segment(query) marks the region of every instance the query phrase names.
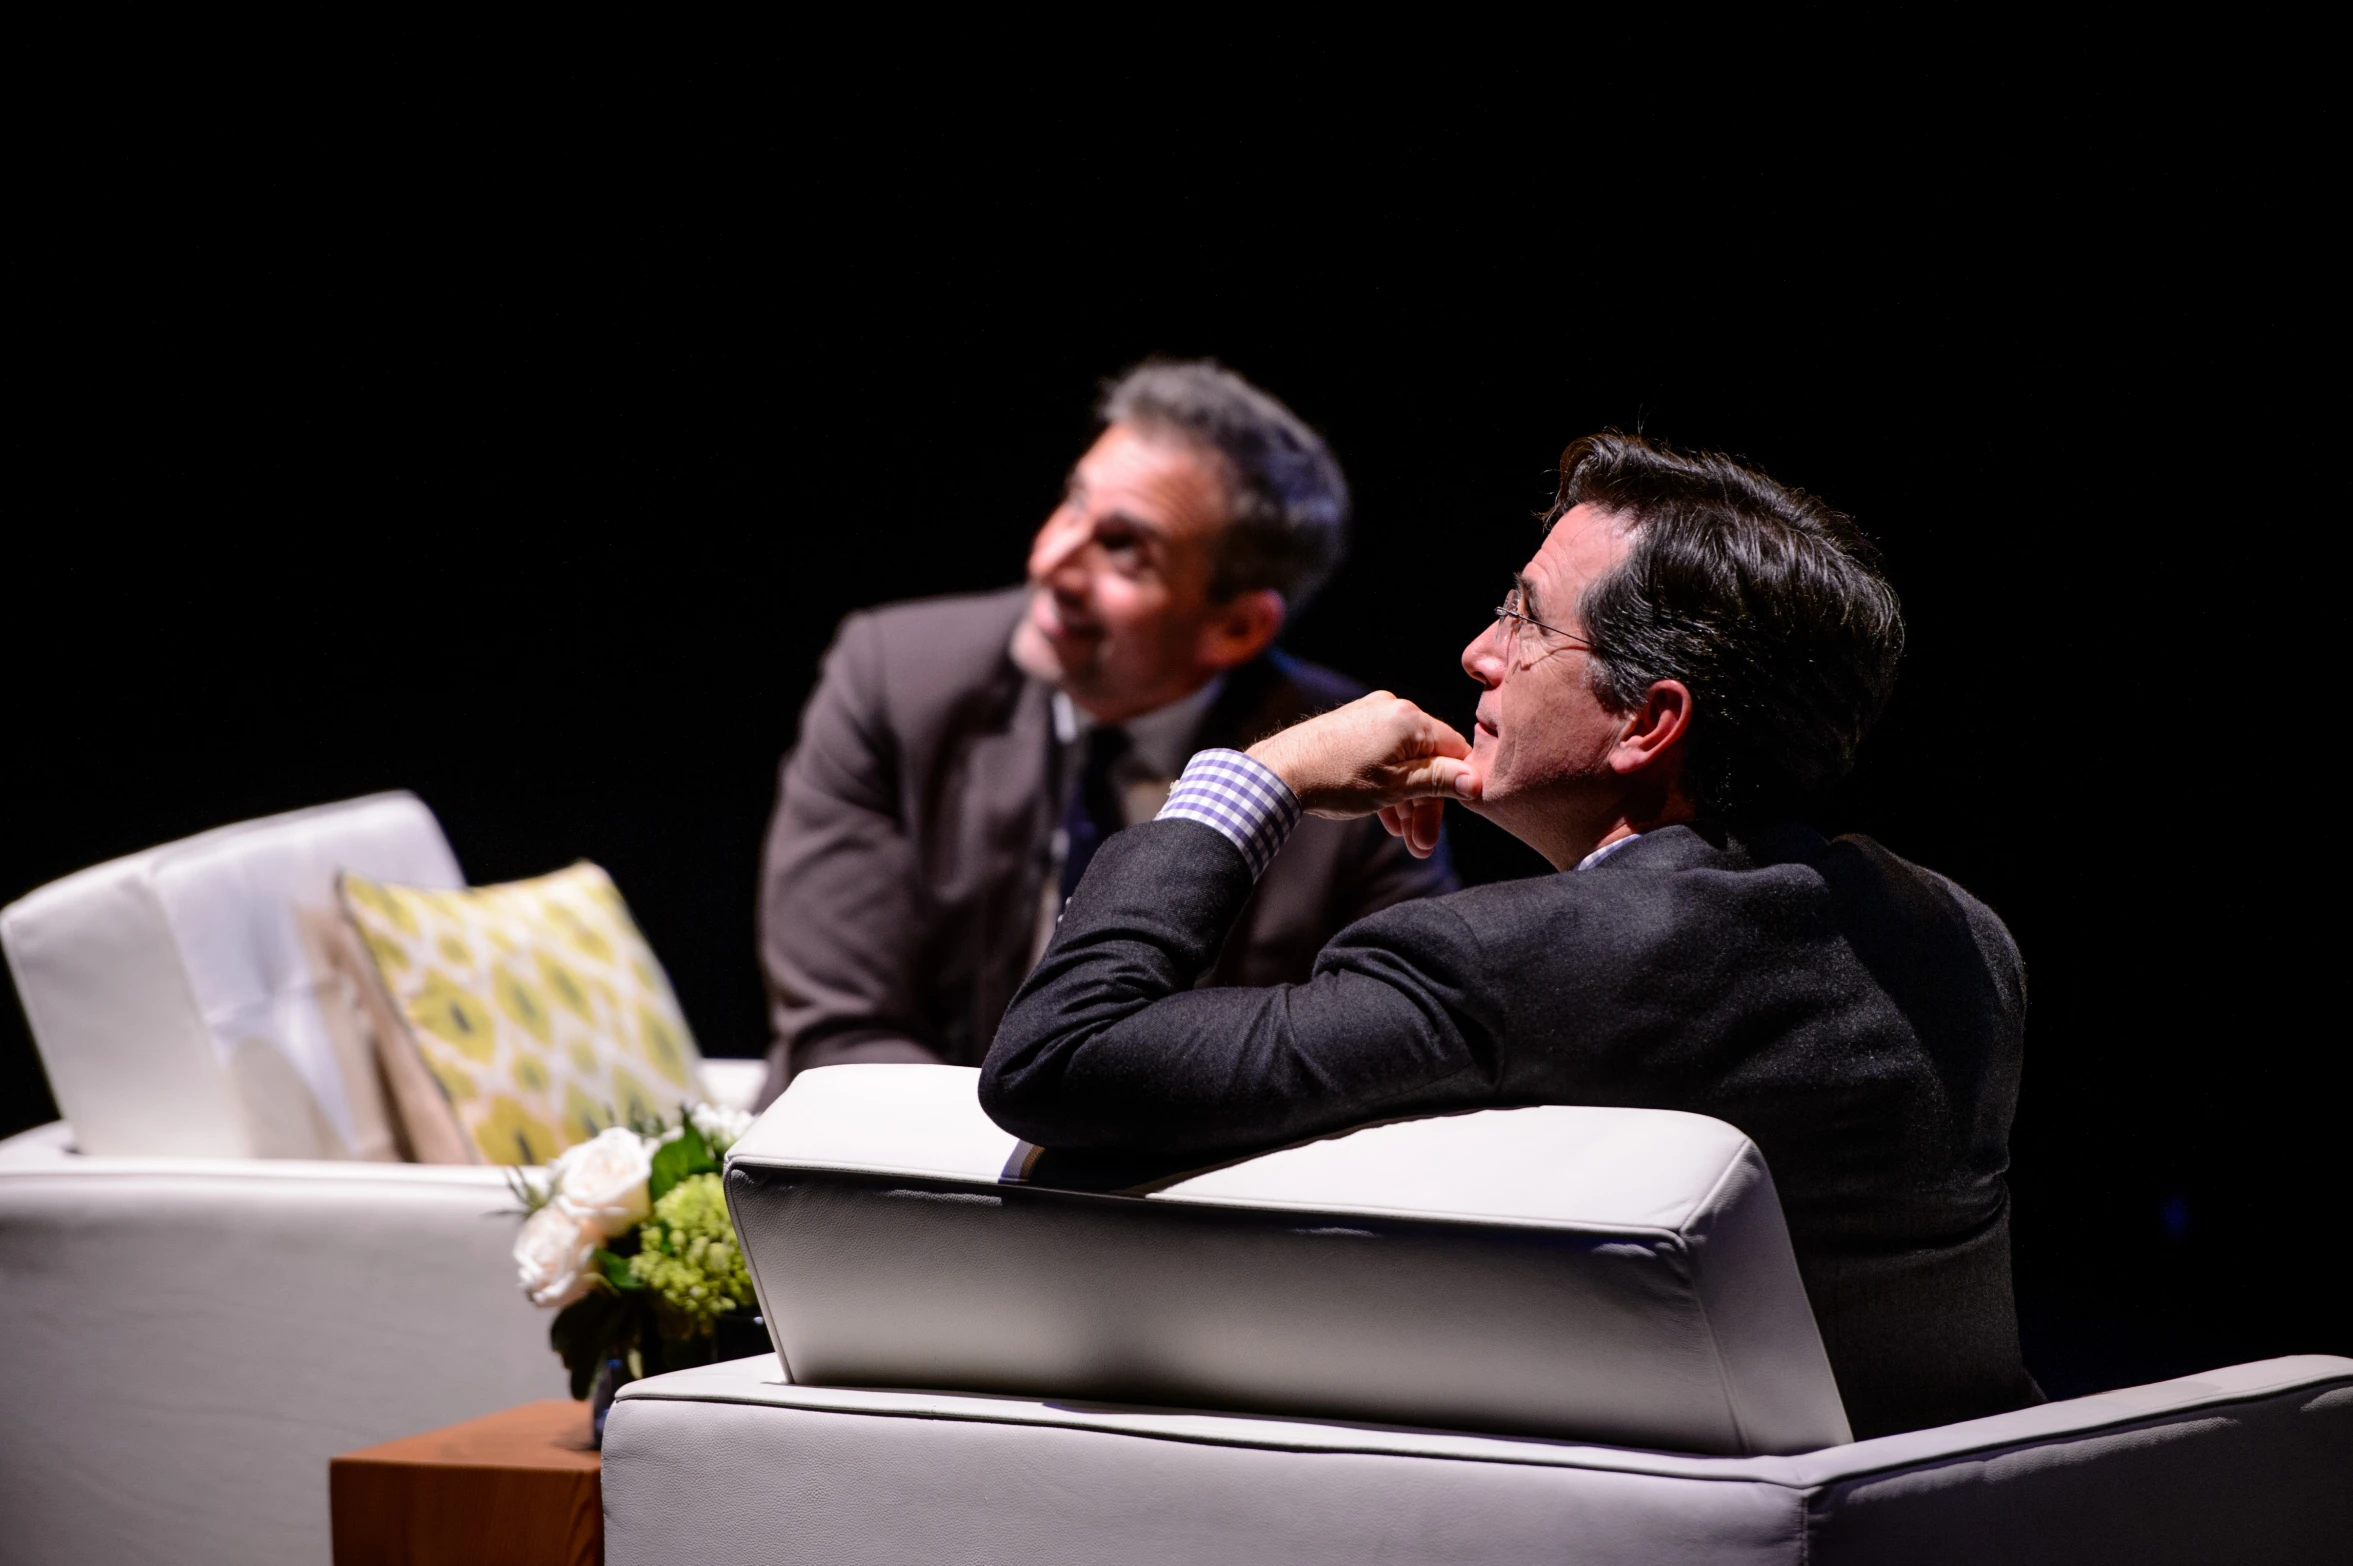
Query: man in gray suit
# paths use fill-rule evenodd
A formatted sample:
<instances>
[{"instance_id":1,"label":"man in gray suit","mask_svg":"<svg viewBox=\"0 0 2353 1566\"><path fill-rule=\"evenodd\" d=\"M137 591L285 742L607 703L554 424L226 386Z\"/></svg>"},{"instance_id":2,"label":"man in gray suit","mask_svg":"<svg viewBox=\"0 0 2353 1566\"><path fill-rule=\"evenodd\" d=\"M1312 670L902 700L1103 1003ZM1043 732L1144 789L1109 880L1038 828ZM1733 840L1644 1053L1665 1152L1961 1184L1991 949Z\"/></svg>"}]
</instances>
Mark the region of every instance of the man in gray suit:
<instances>
[{"instance_id":1,"label":"man in gray suit","mask_svg":"<svg viewBox=\"0 0 2353 1566\"><path fill-rule=\"evenodd\" d=\"M1062 905L1105 836L1155 815L1194 751L1244 744L1361 695L1363 687L1275 650L1279 630L1339 561L1349 506L1344 479L1322 441L1279 402L1212 363L1150 363L1128 374L1104 398L1102 434L1072 470L1063 500L1036 535L1023 588L878 607L844 620L785 765L763 860L760 937L774 1033L764 1103L801 1069L844 1062L981 1062L1008 1001L1051 935ZM1254 887L1202 984L1259 986L1306 979L1326 939L1357 919L1406 899L1454 889L1444 855L1419 859L1374 820L1312 820L1291 835Z\"/></svg>"}]
</instances>

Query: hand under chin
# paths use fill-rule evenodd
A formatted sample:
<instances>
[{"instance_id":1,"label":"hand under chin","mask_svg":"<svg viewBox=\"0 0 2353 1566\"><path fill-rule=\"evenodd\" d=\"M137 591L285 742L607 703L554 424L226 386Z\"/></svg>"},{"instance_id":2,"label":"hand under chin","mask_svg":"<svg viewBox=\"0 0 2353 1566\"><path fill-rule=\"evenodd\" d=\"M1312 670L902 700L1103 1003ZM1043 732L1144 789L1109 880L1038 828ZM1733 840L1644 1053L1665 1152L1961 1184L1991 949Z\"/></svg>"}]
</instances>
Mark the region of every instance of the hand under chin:
<instances>
[{"instance_id":1,"label":"hand under chin","mask_svg":"<svg viewBox=\"0 0 2353 1566\"><path fill-rule=\"evenodd\" d=\"M1495 759L1494 737L1484 730L1475 730L1471 751L1466 760L1468 778L1472 786L1462 802L1474 805L1487 796L1490 773Z\"/></svg>"}]
</instances>

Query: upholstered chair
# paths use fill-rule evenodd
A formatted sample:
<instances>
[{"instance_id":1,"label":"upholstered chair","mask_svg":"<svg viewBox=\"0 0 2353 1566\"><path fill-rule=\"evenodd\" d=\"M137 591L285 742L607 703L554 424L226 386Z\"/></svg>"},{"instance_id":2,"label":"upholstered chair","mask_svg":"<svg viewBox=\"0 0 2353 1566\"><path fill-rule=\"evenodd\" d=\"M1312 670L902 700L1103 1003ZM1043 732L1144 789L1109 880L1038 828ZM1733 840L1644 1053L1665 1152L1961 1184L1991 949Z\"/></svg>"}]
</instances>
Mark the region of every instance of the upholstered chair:
<instances>
[{"instance_id":1,"label":"upholstered chair","mask_svg":"<svg viewBox=\"0 0 2353 1566\"><path fill-rule=\"evenodd\" d=\"M971 1070L849 1065L805 1073L730 1153L725 1183L777 1354L640 1381L624 1389L608 1423L604 1473L608 1561L620 1566L676 1561L1269 1563L1484 1562L1673 1563L2339 1561L2353 1526L2353 1359L2284 1358L1872 1441L1852 1441L1762 1158L1738 1130L1702 1116L1638 1110L1543 1106L1373 1126L1207 1172L1091 1190L1041 1185L1041 1164L979 1111Z\"/></svg>"},{"instance_id":2,"label":"upholstered chair","mask_svg":"<svg viewBox=\"0 0 2353 1566\"><path fill-rule=\"evenodd\" d=\"M320 1566L329 1559L327 1461L338 1453L564 1392L564 1375L546 1340L548 1321L516 1289L510 1192L498 1168L405 1163L353 1011L320 947L338 870L429 888L463 886L457 863L430 812L412 795L390 794L242 824L83 871L0 910L0 938L64 1119L0 1143L0 1307L8 1412L0 1422L0 1560ZM759 1083L759 1062L706 1062L709 1092L747 1106Z\"/></svg>"}]
</instances>

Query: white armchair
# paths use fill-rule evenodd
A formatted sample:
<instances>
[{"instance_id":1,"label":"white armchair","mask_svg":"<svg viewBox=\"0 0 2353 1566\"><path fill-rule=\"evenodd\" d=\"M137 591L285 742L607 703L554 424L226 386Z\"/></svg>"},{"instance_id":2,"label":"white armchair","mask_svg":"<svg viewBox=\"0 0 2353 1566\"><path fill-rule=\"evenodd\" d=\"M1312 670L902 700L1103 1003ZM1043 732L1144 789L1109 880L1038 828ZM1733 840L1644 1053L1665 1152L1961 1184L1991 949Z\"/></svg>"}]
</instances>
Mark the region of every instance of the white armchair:
<instances>
[{"instance_id":1,"label":"white armchair","mask_svg":"<svg viewBox=\"0 0 2353 1566\"><path fill-rule=\"evenodd\" d=\"M436 823L413 797L393 794L225 829L72 876L0 912L0 935L66 1120L0 1143L0 1323L6 1323L7 1418L0 1420L0 1561L322 1566L329 1560L327 1461L337 1453L564 1392L564 1375L546 1340L548 1317L520 1297L509 1252L515 1232L504 1175L496 1168L399 1164L365 1053L355 1045L305 921L328 907L338 868L430 885L463 884ZM704 1085L714 1098L747 1107L763 1076L761 1062L710 1061Z\"/></svg>"},{"instance_id":2,"label":"white armchair","mask_svg":"<svg viewBox=\"0 0 2353 1566\"><path fill-rule=\"evenodd\" d=\"M512 1199L491 1168L286 1160L100 1157L75 1154L62 1124L0 1143L0 1319L10 1323L10 1415L0 1425L0 1557L30 1561L324 1563L329 1559L326 1465L333 1454L565 1391L541 1315L518 1294L509 1257L514 1222L489 1216Z\"/></svg>"},{"instance_id":3,"label":"white armchair","mask_svg":"<svg viewBox=\"0 0 2353 1566\"><path fill-rule=\"evenodd\" d=\"M1630 1110L1530 1108L1386 1125L1272 1154L1138 1196L1040 1190L1012 1178L1016 1145L978 1110L971 1072L897 1065L806 1073L730 1154L726 1185L779 1354L660 1377L624 1387L606 1429L607 1561L1062 1562L1836 1562L2335 1561L2353 1529L2353 1359L2282 1359L1905 1435L1851 1443L1802 1293L1762 1160L1737 1130L1699 1117Z\"/></svg>"},{"instance_id":4,"label":"white armchair","mask_svg":"<svg viewBox=\"0 0 2353 1566\"><path fill-rule=\"evenodd\" d=\"M0 1561L322 1566L329 1558L326 1463L338 1453L564 1392L564 1373L547 1343L548 1314L530 1307L515 1288L509 1192L498 1169L380 1163L81 1156L62 1122L0 1142L0 1321L8 1324L8 1411L0 1430ZM714 1097L747 1106L761 1079L760 1062L709 1061L705 1080Z\"/></svg>"}]
</instances>

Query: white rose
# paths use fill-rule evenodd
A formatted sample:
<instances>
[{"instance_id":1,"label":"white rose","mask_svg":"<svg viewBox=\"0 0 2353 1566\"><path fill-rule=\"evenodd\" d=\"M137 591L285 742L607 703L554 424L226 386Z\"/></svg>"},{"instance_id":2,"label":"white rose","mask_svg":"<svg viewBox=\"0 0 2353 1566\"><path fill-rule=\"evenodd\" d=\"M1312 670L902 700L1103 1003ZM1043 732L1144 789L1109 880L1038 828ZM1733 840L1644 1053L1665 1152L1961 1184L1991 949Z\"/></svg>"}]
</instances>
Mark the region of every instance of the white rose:
<instances>
[{"instance_id":1,"label":"white rose","mask_svg":"<svg viewBox=\"0 0 2353 1566\"><path fill-rule=\"evenodd\" d=\"M525 1221L513 1250L522 1289L536 1306L555 1307L567 1305L586 1292L591 1282L593 1257L602 1237L580 1214L552 1201Z\"/></svg>"},{"instance_id":2,"label":"white rose","mask_svg":"<svg viewBox=\"0 0 2353 1566\"><path fill-rule=\"evenodd\" d=\"M610 1238L623 1234L650 1216L649 1183L651 1171L651 1149L645 1139L626 1127L610 1127L591 1140L568 1149L551 1165L556 1200L593 1226L598 1234Z\"/></svg>"},{"instance_id":3,"label":"white rose","mask_svg":"<svg viewBox=\"0 0 2353 1566\"><path fill-rule=\"evenodd\" d=\"M714 1153L723 1152L743 1136L755 1118L746 1111L731 1110L708 1104L698 1103L689 1109L689 1118Z\"/></svg>"}]
</instances>

